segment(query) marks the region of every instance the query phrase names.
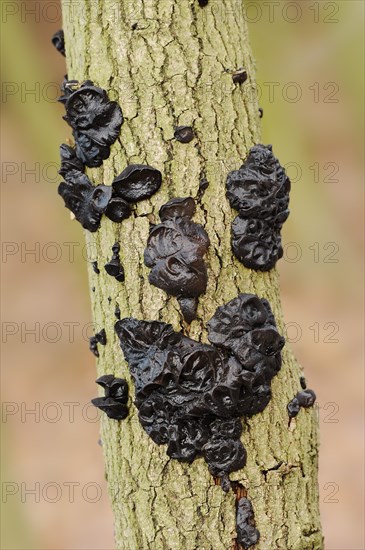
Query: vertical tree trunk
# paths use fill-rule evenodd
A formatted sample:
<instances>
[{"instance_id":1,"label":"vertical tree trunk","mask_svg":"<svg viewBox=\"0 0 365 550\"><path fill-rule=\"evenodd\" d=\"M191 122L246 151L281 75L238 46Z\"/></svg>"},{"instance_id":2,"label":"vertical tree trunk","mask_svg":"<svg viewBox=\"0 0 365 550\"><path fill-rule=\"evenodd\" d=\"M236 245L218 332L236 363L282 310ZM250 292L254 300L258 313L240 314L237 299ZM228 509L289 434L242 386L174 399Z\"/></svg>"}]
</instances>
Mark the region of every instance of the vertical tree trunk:
<instances>
[{"instance_id":1,"label":"vertical tree trunk","mask_svg":"<svg viewBox=\"0 0 365 550\"><path fill-rule=\"evenodd\" d=\"M131 379L114 331L116 301L120 306L122 318L129 316L147 320L162 320L198 340L207 341L205 325L217 307L244 292L254 293L269 300L278 323L279 332L284 333L277 271L262 273L246 269L232 256L230 241L230 226L234 215L225 196L225 179L228 172L239 167L253 144L260 142L259 115L255 94L249 93L255 87L255 74L242 3L235 0L212 1L203 9L196 0L62 0L67 56L68 79L91 79L121 105L125 118L119 141L112 146L110 157L100 169L88 169L92 182L108 184L130 163L150 164L163 172L163 184L158 194L138 204L133 215L121 224L115 224L104 217L97 234L86 233L91 260L97 260L101 271L99 276L89 269L89 275L94 321L99 328L105 327L108 341L105 347L99 345L98 375L109 373ZM168 458L164 446L155 445L139 425L135 407L131 405L129 418L121 423L102 417L101 430L107 477L115 520L115 536L117 549L221 550L233 548L235 536L235 494L225 493L214 482L203 459L197 459L191 466ZM317 415L314 409L302 410L289 430L286 405L299 389L300 368L289 349L284 347L282 369L272 382L273 398L264 412L245 421L242 439L247 451L247 466L230 477L241 483L252 503L261 538L255 548L265 550L283 549L304 550L323 548L319 518L317 476ZM209 280L207 292L199 300L198 319L189 327L182 321L176 299L150 285L143 257L150 221L158 221L158 207L173 197L196 195L203 175L207 177L210 185L198 204L196 219L208 232L211 244L207 257ZM111 247L117 240L121 243L121 258L126 274L125 283L120 283L106 274L102 266L111 258ZM172 140L174 126L193 125L198 139L188 145ZM234 85L229 71L241 67L247 69L248 81L242 86Z\"/></svg>"}]
</instances>

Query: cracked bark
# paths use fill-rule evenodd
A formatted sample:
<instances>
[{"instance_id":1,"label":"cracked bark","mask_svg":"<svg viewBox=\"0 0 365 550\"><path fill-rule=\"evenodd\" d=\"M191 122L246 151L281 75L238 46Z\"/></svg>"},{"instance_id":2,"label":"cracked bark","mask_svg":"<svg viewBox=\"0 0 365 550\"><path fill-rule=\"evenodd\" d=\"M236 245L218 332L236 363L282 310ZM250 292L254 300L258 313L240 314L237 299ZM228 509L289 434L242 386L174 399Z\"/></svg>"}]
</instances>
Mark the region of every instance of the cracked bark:
<instances>
[{"instance_id":1,"label":"cracked bark","mask_svg":"<svg viewBox=\"0 0 365 550\"><path fill-rule=\"evenodd\" d=\"M202 9L196 0L79 0L74 3L62 0L69 79L90 79L107 91L110 98L119 102L125 117L119 140L112 146L110 158L98 169L87 170L93 183L109 183L130 163L150 164L162 171L163 187L151 200L139 203L130 219L116 225L104 217L99 232L86 235L89 253L89 276L94 320L98 329L105 327L108 340L107 346L99 346L98 375L111 373L131 380L114 332L116 302L120 304L121 315L168 322L195 339L207 341L205 326L217 307L243 292L252 292L269 300L282 335L284 331L277 272L259 273L245 269L231 254L230 225L235 215L225 197L225 179L228 171L239 168L251 145L260 141L258 104L254 93L255 73L241 1L221 0ZM121 423L102 417L101 432L108 484L115 520L115 540L118 549L216 550L233 548L235 536L235 494L225 494L209 474L202 458L189 466L167 458L164 446L156 446L140 428L135 407L131 404L129 418ZM261 537L255 548L262 550L281 549L306 550L323 548L319 518L317 476L317 415L315 409L302 410L289 429L286 404L300 389L299 378L302 372L289 349L284 347L282 370L272 383L273 398L264 412L244 422L243 441L248 453L247 466L230 477L242 485L252 503ZM210 185L199 201L195 220L204 225L212 243L208 254L209 280L207 293L199 299L198 318L189 328L183 323L176 300L148 283L148 270L143 263L143 253L149 230L149 221L158 221L158 208L173 196L198 196L199 182L205 175ZM121 242L121 259L127 276L123 284L108 276L102 266L111 258L111 248L115 241ZM174 126L193 126L197 137L188 145L173 140ZM249 80L242 86L234 85L228 71L246 67ZM102 272L95 274L90 263L96 259Z\"/></svg>"}]
</instances>

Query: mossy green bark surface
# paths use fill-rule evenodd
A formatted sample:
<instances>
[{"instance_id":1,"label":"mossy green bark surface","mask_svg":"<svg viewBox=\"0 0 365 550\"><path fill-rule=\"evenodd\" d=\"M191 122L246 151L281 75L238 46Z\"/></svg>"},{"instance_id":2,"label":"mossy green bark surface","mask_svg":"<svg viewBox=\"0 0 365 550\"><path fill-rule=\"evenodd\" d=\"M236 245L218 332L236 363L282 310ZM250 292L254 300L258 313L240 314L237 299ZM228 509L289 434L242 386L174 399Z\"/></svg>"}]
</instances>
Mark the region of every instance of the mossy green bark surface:
<instances>
[{"instance_id":1,"label":"mossy green bark surface","mask_svg":"<svg viewBox=\"0 0 365 550\"><path fill-rule=\"evenodd\" d=\"M212 1L203 10L195 0L63 0L63 14L69 79L91 79L121 105L125 118L119 140L112 146L110 157L100 169L87 170L94 183L108 184L130 163L151 164L163 173L162 189L150 200L139 203L128 220L116 225L104 217L98 233L86 235L90 261L97 260L101 271L99 276L89 269L93 317L98 328L105 327L108 341L105 347L99 346L98 375L109 373L124 377L131 383L130 417L121 423L102 417L101 432L108 484L115 521L115 546L121 550L217 550L234 548L235 535L235 497L233 492L226 494L214 482L203 459L197 459L191 466L168 458L164 446L155 445L140 426L133 400L133 385L114 331L116 301L120 305L121 316L168 322L194 339L207 341L205 326L217 307L244 292L254 293L270 301L280 332L284 333L277 271L261 273L246 269L231 255L230 224L236 213L232 211L225 196L225 179L228 171L239 168L252 144L260 142L259 111L255 93L255 68L250 49L242 2L235 0ZM230 476L244 486L253 505L257 527L261 536L256 550L306 550L323 548L319 517L317 474L317 415L315 409L302 410L289 430L286 405L299 389L300 368L286 346L283 353L283 367L272 383L273 398L263 413L243 421L244 431L242 438L248 457L246 468ZM143 254L149 231L149 222L158 223L158 207L173 197L196 196L203 174L210 185L198 202L195 220L204 226L212 243L208 254L209 280L207 292L199 300L198 319L188 326L184 323L176 300L149 284ZM121 259L127 275L123 284L108 276L102 266L111 258L111 246L118 240L121 244ZM173 140L174 126L192 125L197 137L188 145ZM242 86L233 84L231 70L246 67L249 80Z\"/></svg>"}]
</instances>

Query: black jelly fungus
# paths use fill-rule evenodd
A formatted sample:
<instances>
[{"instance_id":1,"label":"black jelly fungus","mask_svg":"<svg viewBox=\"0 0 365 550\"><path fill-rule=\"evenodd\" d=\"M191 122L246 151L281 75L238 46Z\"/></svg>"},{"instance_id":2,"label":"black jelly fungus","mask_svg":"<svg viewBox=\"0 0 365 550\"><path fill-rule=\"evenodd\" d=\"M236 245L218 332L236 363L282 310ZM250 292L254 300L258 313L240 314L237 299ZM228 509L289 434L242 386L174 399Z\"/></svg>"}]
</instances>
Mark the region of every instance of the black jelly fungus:
<instances>
[{"instance_id":1,"label":"black jelly fungus","mask_svg":"<svg viewBox=\"0 0 365 550\"><path fill-rule=\"evenodd\" d=\"M119 197L112 195L105 212L105 214L110 220L114 222L119 223L123 220L128 218L131 214L131 210L129 205L126 201Z\"/></svg>"},{"instance_id":2,"label":"black jelly fungus","mask_svg":"<svg viewBox=\"0 0 365 550\"><path fill-rule=\"evenodd\" d=\"M302 389L305 390L307 387L305 377L301 376L303 377L300 377L300 384Z\"/></svg>"},{"instance_id":3,"label":"black jelly fungus","mask_svg":"<svg viewBox=\"0 0 365 550\"><path fill-rule=\"evenodd\" d=\"M191 142L194 138L194 132L191 126L180 126L175 128L174 132L174 136L176 140L182 143L187 143Z\"/></svg>"},{"instance_id":4,"label":"black jelly fungus","mask_svg":"<svg viewBox=\"0 0 365 550\"><path fill-rule=\"evenodd\" d=\"M264 271L272 269L283 254L280 231L289 214L288 206L289 202L290 181L281 165L272 152L272 146L256 145L251 149L245 162L239 170L232 171L228 175L226 185L228 199L232 208L238 210L239 214L232 223L232 248L236 257L248 268Z\"/></svg>"},{"instance_id":5,"label":"black jelly fungus","mask_svg":"<svg viewBox=\"0 0 365 550\"><path fill-rule=\"evenodd\" d=\"M98 267L98 263L97 261L93 261L91 262L93 270L96 274L100 274L100 269Z\"/></svg>"},{"instance_id":6,"label":"black jelly fungus","mask_svg":"<svg viewBox=\"0 0 365 550\"><path fill-rule=\"evenodd\" d=\"M120 106L114 101L110 101L106 91L94 85L93 81L86 81L80 85L71 80L72 85L66 81L62 87L63 94L59 99L65 106L66 114L64 118L72 128L76 146L76 153L79 159L86 165L90 167L100 166L104 160L108 158L110 153L110 147L117 139L124 119Z\"/></svg>"},{"instance_id":7,"label":"black jelly fungus","mask_svg":"<svg viewBox=\"0 0 365 550\"><path fill-rule=\"evenodd\" d=\"M306 408L312 407L314 404L316 399L316 395L314 391L310 389L305 389L302 391L298 392L294 398L288 403L287 408L289 417L292 418L296 416L299 412L301 407Z\"/></svg>"},{"instance_id":8,"label":"black jelly fungus","mask_svg":"<svg viewBox=\"0 0 365 550\"><path fill-rule=\"evenodd\" d=\"M112 247L112 256L111 260L104 265L105 270L109 275L113 277L119 282L124 282L125 278L124 269L121 263L119 255L120 249L120 243L115 243Z\"/></svg>"},{"instance_id":9,"label":"black jelly fungus","mask_svg":"<svg viewBox=\"0 0 365 550\"><path fill-rule=\"evenodd\" d=\"M116 303L115 311L114 312L115 316L119 321L121 317L121 312L120 307L118 303Z\"/></svg>"},{"instance_id":10,"label":"black jelly fungus","mask_svg":"<svg viewBox=\"0 0 365 550\"><path fill-rule=\"evenodd\" d=\"M51 41L55 48L64 56L66 55L65 50L64 35L64 31L61 29L55 33L52 37Z\"/></svg>"},{"instance_id":11,"label":"black jelly fungus","mask_svg":"<svg viewBox=\"0 0 365 550\"><path fill-rule=\"evenodd\" d=\"M173 199L161 207L159 212L161 223L151 227L149 236L144 254L144 260L147 267L152 268L148 278L151 284L178 298L181 305L183 314L187 322L191 322L196 316L197 298L205 292L208 278L206 265L203 258L209 247L209 238L202 226L190 220L195 212L195 202L192 197Z\"/></svg>"},{"instance_id":12,"label":"black jelly fungus","mask_svg":"<svg viewBox=\"0 0 365 550\"><path fill-rule=\"evenodd\" d=\"M263 108L260 107L259 110L259 118L263 118L263 113L264 115Z\"/></svg>"},{"instance_id":13,"label":"black jelly fungus","mask_svg":"<svg viewBox=\"0 0 365 550\"><path fill-rule=\"evenodd\" d=\"M156 444L167 444L167 455L182 461L192 462L197 456L204 456L212 475L221 477L243 467L246 461L246 452L240 440L242 426L239 417L243 415L252 416L265 408L270 398L270 381L280 368L283 341L276 331L274 319L268 302L253 295L241 295L236 299L218 309L209 326L209 338L213 344L203 344L174 331L171 325L156 321L141 321L134 318L125 318L115 323L115 330L135 384L135 403L139 411L139 419L145 431Z\"/></svg>"},{"instance_id":14,"label":"black jelly fungus","mask_svg":"<svg viewBox=\"0 0 365 550\"><path fill-rule=\"evenodd\" d=\"M248 76L246 70L245 71L242 67L241 69L236 70L232 75L233 82L236 84L241 84L245 82L247 80Z\"/></svg>"},{"instance_id":15,"label":"black jelly fungus","mask_svg":"<svg viewBox=\"0 0 365 550\"><path fill-rule=\"evenodd\" d=\"M133 164L128 166L120 175L115 178L112 184L114 195L128 202L135 202L149 198L160 188L162 181L162 176L160 171L150 166L137 164Z\"/></svg>"},{"instance_id":16,"label":"black jelly fungus","mask_svg":"<svg viewBox=\"0 0 365 550\"><path fill-rule=\"evenodd\" d=\"M98 343L97 338L94 336L93 336L89 338L89 348L92 353L97 357L99 357L99 353L97 345Z\"/></svg>"},{"instance_id":17,"label":"black jelly fungus","mask_svg":"<svg viewBox=\"0 0 365 550\"><path fill-rule=\"evenodd\" d=\"M198 0L199 5L200 7L204 7L208 5L209 0Z\"/></svg>"},{"instance_id":18,"label":"black jelly fungus","mask_svg":"<svg viewBox=\"0 0 365 550\"><path fill-rule=\"evenodd\" d=\"M58 188L58 192L64 200L66 207L71 210L83 227L91 232L95 232L99 227L101 218L107 207L112 195L112 187L103 185L93 186L86 175L80 171L72 169L66 172L64 178L64 182L61 182Z\"/></svg>"},{"instance_id":19,"label":"black jelly fungus","mask_svg":"<svg viewBox=\"0 0 365 550\"><path fill-rule=\"evenodd\" d=\"M128 409L126 405L128 401L128 385L125 379L116 378L112 375L104 375L97 379L96 383L103 387L105 393L105 397L96 398L91 401L93 405L105 412L109 418L120 420L125 419L128 414Z\"/></svg>"},{"instance_id":20,"label":"black jelly fungus","mask_svg":"<svg viewBox=\"0 0 365 550\"><path fill-rule=\"evenodd\" d=\"M58 173L64 177L66 174L72 170L75 170L80 172L84 172L84 165L81 160L77 157L75 148L70 146L66 144L62 144L60 147L60 151L61 165L60 169Z\"/></svg>"},{"instance_id":21,"label":"black jelly fungus","mask_svg":"<svg viewBox=\"0 0 365 550\"><path fill-rule=\"evenodd\" d=\"M256 529L254 515L252 505L250 501L247 498L243 497L239 499L237 504L236 519L237 541L245 550L255 545L258 541L260 537L259 531Z\"/></svg>"},{"instance_id":22,"label":"black jelly fungus","mask_svg":"<svg viewBox=\"0 0 365 550\"><path fill-rule=\"evenodd\" d=\"M104 328L99 331L99 332L95 334L96 341L101 344L105 346L107 342L106 336L106 332Z\"/></svg>"}]
</instances>

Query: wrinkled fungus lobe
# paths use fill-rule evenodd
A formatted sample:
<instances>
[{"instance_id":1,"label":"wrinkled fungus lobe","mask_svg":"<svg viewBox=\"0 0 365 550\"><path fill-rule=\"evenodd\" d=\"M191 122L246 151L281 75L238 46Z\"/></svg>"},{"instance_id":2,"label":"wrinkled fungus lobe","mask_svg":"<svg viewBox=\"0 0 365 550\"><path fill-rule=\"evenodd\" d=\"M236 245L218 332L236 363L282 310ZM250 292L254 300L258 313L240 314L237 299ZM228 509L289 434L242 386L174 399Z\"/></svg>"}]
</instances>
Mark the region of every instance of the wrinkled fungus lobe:
<instances>
[{"instance_id":1,"label":"wrinkled fungus lobe","mask_svg":"<svg viewBox=\"0 0 365 550\"><path fill-rule=\"evenodd\" d=\"M297 393L295 397L288 403L287 407L289 418L292 418L298 415L300 408L308 408L314 405L316 399L316 395L314 391L310 389L305 389L302 391Z\"/></svg>"},{"instance_id":2,"label":"wrinkled fungus lobe","mask_svg":"<svg viewBox=\"0 0 365 550\"><path fill-rule=\"evenodd\" d=\"M190 322L196 318L197 298L205 292L207 284L207 270L203 257L209 246L209 238L202 226L190 220L195 212L195 202L193 198L174 198L160 208L159 215L162 223L156 225L151 228L144 255L145 266L152 268L148 278L151 284L178 298L181 309L186 321Z\"/></svg>"},{"instance_id":3,"label":"wrinkled fungus lobe","mask_svg":"<svg viewBox=\"0 0 365 550\"><path fill-rule=\"evenodd\" d=\"M93 81L86 81L80 85L76 81L66 82L62 86L62 95L59 99L65 106L66 114L63 118L72 128L76 146L77 157L86 165L92 167L100 166L104 160L110 156L110 147L118 138L123 120L121 108L115 101L110 101L106 91L94 85Z\"/></svg>"},{"instance_id":4,"label":"wrinkled fungus lobe","mask_svg":"<svg viewBox=\"0 0 365 550\"><path fill-rule=\"evenodd\" d=\"M251 149L245 162L240 169L229 173L226 181L227 197L231 206L239 212L232 224L232 249L237 258L248 268L264 271L272 269L283 254L280 231L289 214L288 206L289 202L290 181L281 165L272 152L272 146L256 145Z\"/></svg>"},{"instance_id":5,"label":"wrinkled fungus lobe","mask_svg":"<svg viewBox=\"0 0 365 550\"><path fill-rule=\"evenodd\" d=\"M64 56L66 55L65 50L64 35L64 31L61 29L55 33L52 37L51 41L55 48Z\"/></svg>"},{"instance_id":6,"label":"wrinkled fungus lobe","mask_svg":"<svg viewBox=\"0 0 365 550\"><path fill-rule=\"evenodd\" d=\"M280 351L284 342L277 332L268 302L253 295L241 295L219 309L209 323L209 338L213 345L203 344L174 331L171 325L156 321L142 321L132 318L126 318L116 322L115 329L135 384L135 403L139 411L139 419L144 429L156 444L167 444L167 455L182 461L192 462L198 455L204 457L212 474L221 477L244 466L246 461L246 452L240 440L242 429L239 417L243 415L251 416L264 409L270 399L270 381L280 368L281 362Z\"/></svg>"},{"instance_id":7,"label":"wrinkled fungus lobe","mask_svg":"<svg viewBox=\"0 0 365 550\"><path fill-rule=\"evenodd\" d=\"M109 418L120 420L125 419L128 415L128 409L126 405L128 400L128 385L125 379L116 378L112 375L104 375L97 379L96 383L103 387L106 396L97 398L91 400L92 404L106 413Z\"/></svg>"},{"instance_id":8,"label":"wrinkled fungus lobe","mask_svg":"<svg viewBox=\"0 0 365 550\"><path fill-rule=\"evenodd\" d=\"M254 515L252 505L250 501L246 498L243 497L239 499L237 506L236 519L237 541L245 550L249 548L257 543L260 537L259 531L256 529Z\"/></svg>"},{"instance_id":9,"label":"wrinkled fungus lobe","mask_svg":"<svg viewBox=\"0 0 365 550\"><path fill-rule=\"evenodd\" d=\"M130 165L118 176L113 181L112 185L115 195L123 199L128 202L137 202L149 198L160 188L162 180L162 176L160 171L152 167L146 165L134 164L135 165Z\"/></svg>"}]
</instances>

